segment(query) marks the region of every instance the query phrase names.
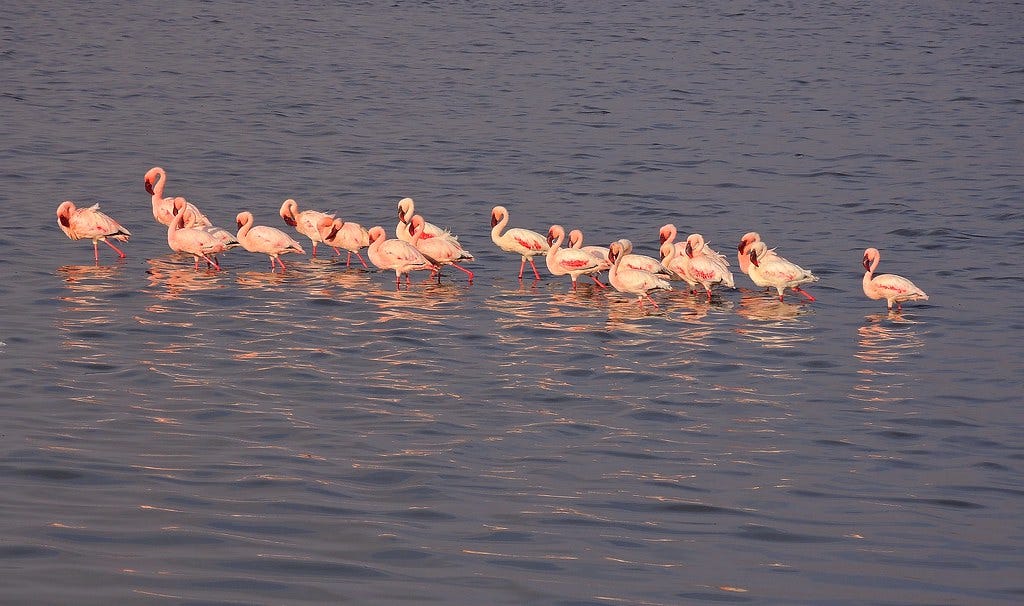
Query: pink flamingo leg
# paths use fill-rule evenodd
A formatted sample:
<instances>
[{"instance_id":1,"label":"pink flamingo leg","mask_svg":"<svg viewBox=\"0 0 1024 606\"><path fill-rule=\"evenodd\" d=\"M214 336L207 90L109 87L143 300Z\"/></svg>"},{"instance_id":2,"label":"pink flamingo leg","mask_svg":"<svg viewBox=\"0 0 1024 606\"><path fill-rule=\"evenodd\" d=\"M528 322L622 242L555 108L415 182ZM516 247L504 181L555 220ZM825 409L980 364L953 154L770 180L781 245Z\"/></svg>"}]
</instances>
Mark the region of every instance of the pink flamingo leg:
<instances>
[{"instance_id":1,"label":"pink flamingo leg","mask_svg":"<svg viewBox=\"0 0 1024 606\"><path fill-rule=\"evenodd\" d=\"M541 279L538 271L532 258L532 256L529 260L529 262L533 271L535 275L535 279L537 280Z\"/></svg>"},{"instance_id":2,"label":"pink flamingo leg","mask_svg":"<svg viewBox=\"0 0 1024 606\"><path fill-rule=\"evenodd\" d=\"M469 282L472 282L474 276L473 272L464 268L457 264L453 263L451 265L456 268L464 272L468 275L468 278Z\"/></svg>"},{"instance_id":3,"label":"pink flamingo leg","mask_svg":"<svg viewBox=\"0 0 1024 606\"><path fill-rule=\"evenodd\" d=\"M656 303L650 296L651 295L645 295L646 297L657 310L659 307ZM643 300L641 298L641 309Z\"/></svg>"},{"instance_id":4,"label":"pink flamingo leg","mask_svg":"<svg viewBox=\"0 0 1024 606\"><path fill-rule=\"evenodd\" d=\"M815 297L814 297L809 293L798 286L794 287L794 289L799 293L808 298L808 300L812 301L816 301Z\"/></svg>"},{"instance_id":5,"label":"pink flamingo leg","mask_svg":"<svg viewBox=\"0 0 1024 606\"><path fill-rule=\"evenodd\" d=\"M521 263L520 271L518 276L519 280L522 280L523 275L527 258L526 256L522 256Z\"/></svg>"},{"instance_id":6,"label":"pink flamingo leg","mask_svg":"<svg viewBox=\"0 0 1024 606\"><path fill-rule=\"evenodd\" d=\"M94 258L97 265L99 261L98 256L98 244L96 240L94 240Z\"/></svg>"},{"instance_id":7,"label":"pink flamingo leg","mask_svg":"<svg viewBox=\"0 0 1024 606\"><path fill-rule=\"evenodd\" d=\"M120 258L125 258L126 256L124 252L110 242L104 239L103 241L114 250L117 252ZM98 261L98 252L97 250L96 255ZM95 241L94 246L95 248Z\"/></svg>"},{"instance_id":8,"label":"pink flamingo leg","mask_svg":"<svg viewBox=\"0 0 1024 606\"><path fill-rule=\"evenodd\" d=\"M596 277L591 275L590 277L594 282L596 285L603 289L607 287L602 283Z\"/></svg>"},{"instance_id":9,"label":"pink flamingo leg","mask_svg":"<svg viewBox=\"0 0 1024 606\"><path fill-rule=\"evenodd\" d=\"M361 256L358 251L356 253L357 257L360 261L363 266L363 267L368 269L368 267L366 263Z\"/></svg>"}]
</instances>

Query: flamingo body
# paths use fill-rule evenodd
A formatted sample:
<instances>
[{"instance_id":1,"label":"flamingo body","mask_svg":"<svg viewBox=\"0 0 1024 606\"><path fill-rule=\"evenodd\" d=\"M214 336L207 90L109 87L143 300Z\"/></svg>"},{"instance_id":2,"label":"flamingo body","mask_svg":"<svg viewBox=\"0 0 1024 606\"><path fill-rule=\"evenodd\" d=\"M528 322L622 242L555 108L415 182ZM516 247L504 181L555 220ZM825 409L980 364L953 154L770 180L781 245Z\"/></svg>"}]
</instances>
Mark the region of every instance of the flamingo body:
<instances>
[{"instance_id":1,"label":"flamingo body","mask_svg":"<svg viewBox=\"0 0 1024 606\"><path fill-rule=\"evenodd\" d=\"M320 220L319 228L323 242L336 250L340 256L340 249L345 249L348 253L346 267L351 266L351 256L354 252L364 268L368 267L359 251L369 245L369 232L357 223L345 221L339 218L326 217Z\"/></svg>"},{"instance_id":2,"label":"flamingo body","mask_svg":"<svg viewBox=\"0 0 1024 606\"><path fill-rule=\"evenodd\" d=\"M334 219L333 215L313 210L299 211L297 202L293 199L286 199L279 210L279 214L285 223L295 228L297 232L310 239L312 249L311 256L315 257L318 243L323 242L323 238L319 228L321 220L327 218Z\"/></svg>"},{"instance_id":3,"label":"flamingo body","mask_svg":"<svg viewBox=\"0 0 1024 606\"><path fill-rule=\"evenodd\" d=\"M99 204L79 209L72 201L64 201L58 207L56 213L58 225L70 240L91 239L94 245L94 258L98 263L98 242L102 241L116 251L120 258L125 258L126 254L108 240L108 238L125 242L130 238L131 233L116 221L101 211Z\"/></svg>"},{"instance_id":4,"label":"flamingo body","mask_svg":"<svg viewBox=\"0 0 1024 606\"><path fill-rule=\"evenodd\" d=\"M863 291L868 298L875 300L884 298L887 302L887 306L891 310L895 302L898 312L902 307L902 303L906 301L928 300L928 295L907 278L893 274L873 275L880 261L880 252L874 248L867 248L864 253L862 264L866 270L863 279Z\"/></svg>"},{"instance_id":5,"label":"flamingo body","mask_svg":"<svg viewBox=\"0 0 1024 606\"><path fill-rule=\"evenodd\" d=\"M585 251L574 248L560 248L565 236L564 228L560 225L554 225L549 228L547 240L549 247L545 261L550 274L557 276L569 275L572 281L573 289L577 288L578 278L582 275L589 275L596 284L602 288L605 286L594 276L606 267L605 263Z\"/></svg>"},{"instance_id":6,"label":"flamingo body","mask_svg":"<svg viewBox=\"0 0 1024 606\"><path fill-rule=\"evenodd\" d=\"M199 269L199 257L203 258L209 265L219 270L220 266L215 259L210 257L228 249L226 243L219 237L205 227L186 227L186 217L184 212L188 203L183 198L176 198L174 209L176 214L174 219L168 227L167 240L169 247L174 251L193 255L195 262L195 269Z\"/></svg>"},{"instance_id":7,"label":"flamingo body","mask_svg":"<svg viewBox=\"0 0 1024 606\"><path fill-rule=\"evenodd\" d=\"M410 280L409 272L419 270L435 270L436 266L427 259L416 247L409 243L398 239L387 239L383 227L376 226L368 230L369 245L367 249L369 259L374 265L383 270L395 270L396 284L400 283L402 274L406 276L407 284Z\"/></svg>"},{"instance_id":8,"label":"flamingo body","mask_svg":"<svg viewBox=\"0 0 1024 606\"><path fill-rule=\"evenodd\" d=\"M800 285L816 282L820 279L807 270L791 262L768 249L764 242L759 241L749 247L749 255L750 265L748 269L751 280L758 286L776 288L781 302L783 298L783 292L785 288L791 288L813 301L814 297L802 289Z\"/></svg>"},{"instance_id":9,"label":"flamingo body","mask_svg":"<svg viewBox=\"0 0 1024 606\"><path fill-rule=\"evenodd\" d=\"M651 298L649 293L658 290L672 290L671 285L665 280L649 272L643 270L630 268L623 266L623 258L628 255L632 249L632 243L626 239L622 239L610 244L608 258L613 262L608 275L609 281L615 289L621 292L637 295L637 301L641 308L645 298L657 308L657 303Z\"/></svg>"},{"instance_id":10,"label":"flamingo body","mask_svg":"<svg viewBox=\"0 0 1024 606\"><path fill-rule=\"evenodd\" d=\"M440 279L440 268L446 265L450 265L466 273L471 283L474 276L473 272L462 267L459 262L474 261L474 255L463 249L457 240L445 237L424 238L424 227L426 223L420 215L414 215L410 223L414 246L432 263L437 266L438 279Z\"/></svg>"}]
</instances>

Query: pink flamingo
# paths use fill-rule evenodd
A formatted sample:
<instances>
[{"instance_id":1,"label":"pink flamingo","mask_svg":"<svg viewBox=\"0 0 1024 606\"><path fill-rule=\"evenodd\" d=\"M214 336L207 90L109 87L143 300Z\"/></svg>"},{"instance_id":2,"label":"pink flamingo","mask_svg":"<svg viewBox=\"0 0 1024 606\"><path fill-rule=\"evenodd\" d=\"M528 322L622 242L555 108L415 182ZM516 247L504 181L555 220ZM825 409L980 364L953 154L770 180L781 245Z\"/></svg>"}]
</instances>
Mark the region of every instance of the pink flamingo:
<instances>
[{"instance_id":1,"label":"pink flamingo","mask_svg":"<svg viewBox=\"0 0 1024 606\"><path fill-rule=\"evenodd\" d=\"M404 242L412 243L414 238L411 227L411 223L412 219L415 215L415 203L412 198L407 197L400 200L398 204L398 217L399 221L396 227L396 237ZM452 234L448 231L428 222L424 222L423 233L421 237L425 240L438 237L447 239L457 241L457 237Z\"/></svg>"},{"instance_id":2,"label":"pink flamingo","mask_svg":"<svg viewBox=\"0 0 1024 606\"><path fill-rule=\"evenodd\" d=\"M690 257L685 254L685 244L681 243L675 243L670 240L666 240L660 247L661 262L673 275L669 280L685 281L689 285L691 293L695 292L695 288L699 282L690 277L689 270ZM679 244L682 244L682 252L680 252Z\"/></svg>"},{"instance_id":3,"label":"pink flamingo","mask_svg":"<svg viewBox=\"0 0 1024 606\"><path fill-rule=\"evenodd\" d=\"M892 309L894 302L897 306L897 311L901 311L903 301L929 300L928 295L908 279L898 275L891 274L873 275L880 261L880 252L874 247L865 249L862 264L866 271L863 278L863 291L868 298L874 300L886 298L888 309Z\"/></svg>"},{"instance_id":4,"label":"pink flamingo","mask_svg":"<svg viewBox=\"0 0 1024 606\"><path fill-rule=\"evenodd\" d=\"M291 252L306 254L301 245L281 230L268 226L254 226L254 218L251 212L243 211L236 216L236 224L238 225L237 240L245 249L251 252L267 254L271 262L271 271L275 271L275 262L281 265L282 272L287 268L279 256Z\"/></svg>"},{"instance_id":5,"label":"pink flamingo","mask_svg":"<svg viewBox=\"0 0 1024 606\"><path fill-rule=\"evenodd\" d=\"M673 243L677 249L677 255L685 255L685 242L674 242L677 235L677 230L675 225L670 223L661 227L659 233L659 240L661 245L667 242ZM729 263L725 256L720 254L705 243L704 252L705 256L716 258L724 265L728 267Z\"/></svg>"},{"instance_id":6,"label":"pink flamingo","mask_svg":"<svg viewBox=\"0 0 1024 606\"><path fill-rule=\"evenodd\" d=\"M369 246L369 238L367 230L357 223L345 221L339 218L323 217L318 225L322 241L333 248L340 255L340 248L348 251L346 267L350 267L351 256L354 252L365 269L368 267L359 252L363 248Z\"/></svg>"},{"instance_id":7,"label":"pink flamingo","mask_svg":"<svg viewBox=\"0 0 1024 606\"><path fill-rule=\"evenodd\" d=\"M411 271L420 270L438 270L437 266L432 263L410 243L395 239L386 239L386 234L383 227L375 226L368 230L369 245L367 250L369 259L374 265L383 270L394 270L396 277L396 286L401 284L401 275L405 274L407 286L411 280L409 276Z\"/></svg>"},{"instance_id":8,"label":"pink flamingo","mask_svg":"<svg viewBox=\"0 0 1024 606\"><path fill-rule=\"evenodd\" d=\"M102 241L112 248L122 259L126 257L125 253L107 239L115 239L123 242L129 240L131 233L116 221L101 211L99 204L84 208L77 208L73 201L64 201L58 207L56 213L58 226L70 239L75 240L86 238L92 239L94 246L94 259L98 264L98 242Z\"/></svg>"},{"instance_id":9,"label":"pink flamingo","mask_svg":"<svg viewBox=\"0 0 1024 606\"><path fill-rule=\"evenodd\" d=\"M297 232L309 238L311 242L312 249L311 256L316 257L317 246L323 239L320 229L320 222L326 218L334 219L334 215L313 210L307 210L299 212L297 202L293 199L286 199L280 208L279 213L286 224L295 228Z\"/></svg>"},{"instance_id":10,"label":"pink flamingo","mask_svg":"<svg viewBox=\"0 0 1024 606\"><path fill-rule=\"evenodd\" d=\"M522 280L526 262L529 261L535 275L535 279L539 280L540 276L533 260L534 256L547 254L548 248L545 238L537 232L523 228L511 228L503 233L509 221L509 213L505 207L498 205L491 210L491 240L503 251L521 255L521 265L518 278Z\"/></svg>"},{"instance_id":11,"label":"pink flamingo","mask_svg":"<svg viewBox=\"0 0 1024 606\"><path fill-rule=\"evenodd\" d=\"M203 227L186 227L186 211L187 203L184 198L175 198L174 207L175 216L168 228L167 237L168 244L172 251L193 254L195 261L194 269L199 270L199 258L202 257L209 265L220 271L220 266L213 255L226 251L228 248L224 241Z\"/></svg>"},{"instance_id":12,"label":"pink flamingo","mask_svg":"<svg viewBox=\"0 0 1024 606\"><path fill-rule=\"evenodd\" d=\"M783 298L783 292L785 288L791 288L811 300L816 299L800 287L803 284L816 282L820 279L810 272L769 250L763 241L758 241L749 247L749 276L756 285L764 287L768 286L776 288L781 302Z\"/></svg>"},{"instance_id":13,"label":"pink flamingo","mask_svg":"<svg viewBox=\"0 0 1024 606\"><path fill-rule=\"evenodd\" d=\"M458 262L474 261L474 256L466 250L454 239L442 237L433 237L428 239L424 237L424 227L426 223L421 215L414 215L410 223L413 240L412 244L431 262L438 267L437 276L439 281L441 268L446 265L451 265L467 274L470 284L474 277L473 272L460 266Z\"/></svg>"},{"instance_id":14,"label":"pink flamingo","mask_svg":"<svg viewBox=\"0 0 1024 606\"><path fill-rule=\"evenodd\" d=\"M163 225L170 225L174 217L174 197L163 197L166 180L166 172L161 167L157 166L148 170L144 177L144 185L147 192L151 194L152 210L154 218ZM188 210L195 218L196 226L212 225L209 220L194 204L188 203Z\"/></svg>"},{"instance_id":15,"label":"pink flamingo","mask_svg":"<svg viewBox=\"0 0 1024 606\"><path fill-rule=\"evenodd\" d=\"M586 252L590 254L596 259L600 261L603 267L602 271L609 269L611 265L607 257L607 248L599 246L583 246L584 239L583 232L578 229L572 229L568 235L568 247Z\"/></svg>"},{"instance_id":16,"label":"pink flamingo","mask_svg":"<svg viewBox=\"0 0 1024 606\"><path fill-rule=\"evenodd\" d=\"M687 237L685 248L685 254L689 259L687 270L689 276L706 290L708 300L711 301L711 286L718 284L724 285L730 288L735 288L733 277L723 257L713 251L709 254L702 234L692 234Z\"/></svg>"},{"instance_id":17,"label":"pink flamingo","mask_svg":"<svg viewBox=\"0 0 1024 606\"><path fill-rule=\"evenodd\" d=\"M644 297L658 309L656 302L651 298L649 293L655 290L673 290L668 282L649 272L637 269L626 268L622 264L623 258L632 251L632 243L627 239L621 239L610 244L608 257L612 264L608 274L610 283L617 291L638 295L637 301L642 309Z\"/></svg>"},{"instance_id":18,"label":"pink flamingo","mask_svg":"<svg viewBox=\"0 0 1024 606\"><path fill-rule=\"evenodd\" d=\"M749 259L750 248L756 243L761 241L760 235L756 232L747 232L741 239L738 245L738 249L737 258L740 271L749 275L750 257Z\"/></svg>"},{"instance_id":19,"label":"pink flamingo","mask_svg":"<svg viewBox=\"0 0 1024 606\"><path fill-rule=\"evenodd\" d=\"M577 289L577 281L580 275L588 275L601 289L606 287L593 275L605 269L607 265L584 250L572 248L561 249L565 235L564 228L560 225L554 225L549 228L547 240L549 247L546 257L546 262L549 272L554 276L570 275L572 282L573 291Z\"/></svg>"}]
</instances>

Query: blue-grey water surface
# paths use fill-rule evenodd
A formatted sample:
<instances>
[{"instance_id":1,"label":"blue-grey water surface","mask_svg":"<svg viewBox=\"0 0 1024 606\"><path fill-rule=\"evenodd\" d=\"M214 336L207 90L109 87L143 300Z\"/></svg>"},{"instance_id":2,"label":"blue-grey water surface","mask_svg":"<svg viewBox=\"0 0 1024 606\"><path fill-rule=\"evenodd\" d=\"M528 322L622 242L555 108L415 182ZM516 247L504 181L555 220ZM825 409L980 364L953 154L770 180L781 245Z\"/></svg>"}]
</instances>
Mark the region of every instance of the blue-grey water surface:
<instances>
[{"instance_id":1,"label":"blue-grey water surface","mask_svg":"<svg viewBox=\"0 0 1024 606\"><path fill-rule=\"evenodd\" d=\"M1024 599L1024 420L1021 415L1024 221L1024 9L1019 2L505 2L169 3L7 3L1 8L0 185L0 602L7 604L865 604L1015 604ZM347 269L331 255L286 257L287 273L270 273L266 257L234 249L220 272L194 271L191 259L171 253L143 188L143 173L156 164L168 170L167 195L185 195L221 226L250 209L259 223L290 230L276 214L284 198L393 232L398 199L411 195L428 220L451 228L476 258L472 285L458 270L396 290L393 274ZM509 207L513 226L583 228L589 245L630 237L640 252L656 255L659 226L700 233L733 260L740 235L751 230L820 277L813 302L764 294L736 270L737 288L707 301L681 290L655 294L660 310L565 278L517 281L518 260L489 241L489 211L497 203ZM54 210L65 199L101 206L134 233L122 262L102 243L97 266L88 241L71 242L57 229ZM868 245L882 249L881 271L909 276L931 296L896 315L861 293L861 255Z\"/></svg>"}]
</instances>

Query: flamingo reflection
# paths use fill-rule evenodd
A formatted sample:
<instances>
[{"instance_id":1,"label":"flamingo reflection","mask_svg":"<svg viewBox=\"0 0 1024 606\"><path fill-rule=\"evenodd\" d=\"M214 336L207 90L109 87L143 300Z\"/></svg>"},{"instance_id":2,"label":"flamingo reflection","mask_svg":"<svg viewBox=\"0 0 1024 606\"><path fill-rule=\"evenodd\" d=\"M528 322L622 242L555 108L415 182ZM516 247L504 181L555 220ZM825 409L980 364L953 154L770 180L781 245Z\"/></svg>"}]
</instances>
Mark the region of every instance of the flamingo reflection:
<instances>
[{"instance_id":1,"label":"flamingo reflection","mask_svg":"<svg viewBox=\"0 0 1024 606\"><path fill-rule=\"evenodd\" d=\"M851 398L875 404L896 401L904 398L897 393L911 378L911 374L905 370L902 364L908 356L924 348L925 342L918 333L917 322L904 319L898 312L873 314L865 317L865 324L858 328L858 350L854 356L865 365L858 372L860 380L853 390Z\"/></svg>"}]
</instances>

